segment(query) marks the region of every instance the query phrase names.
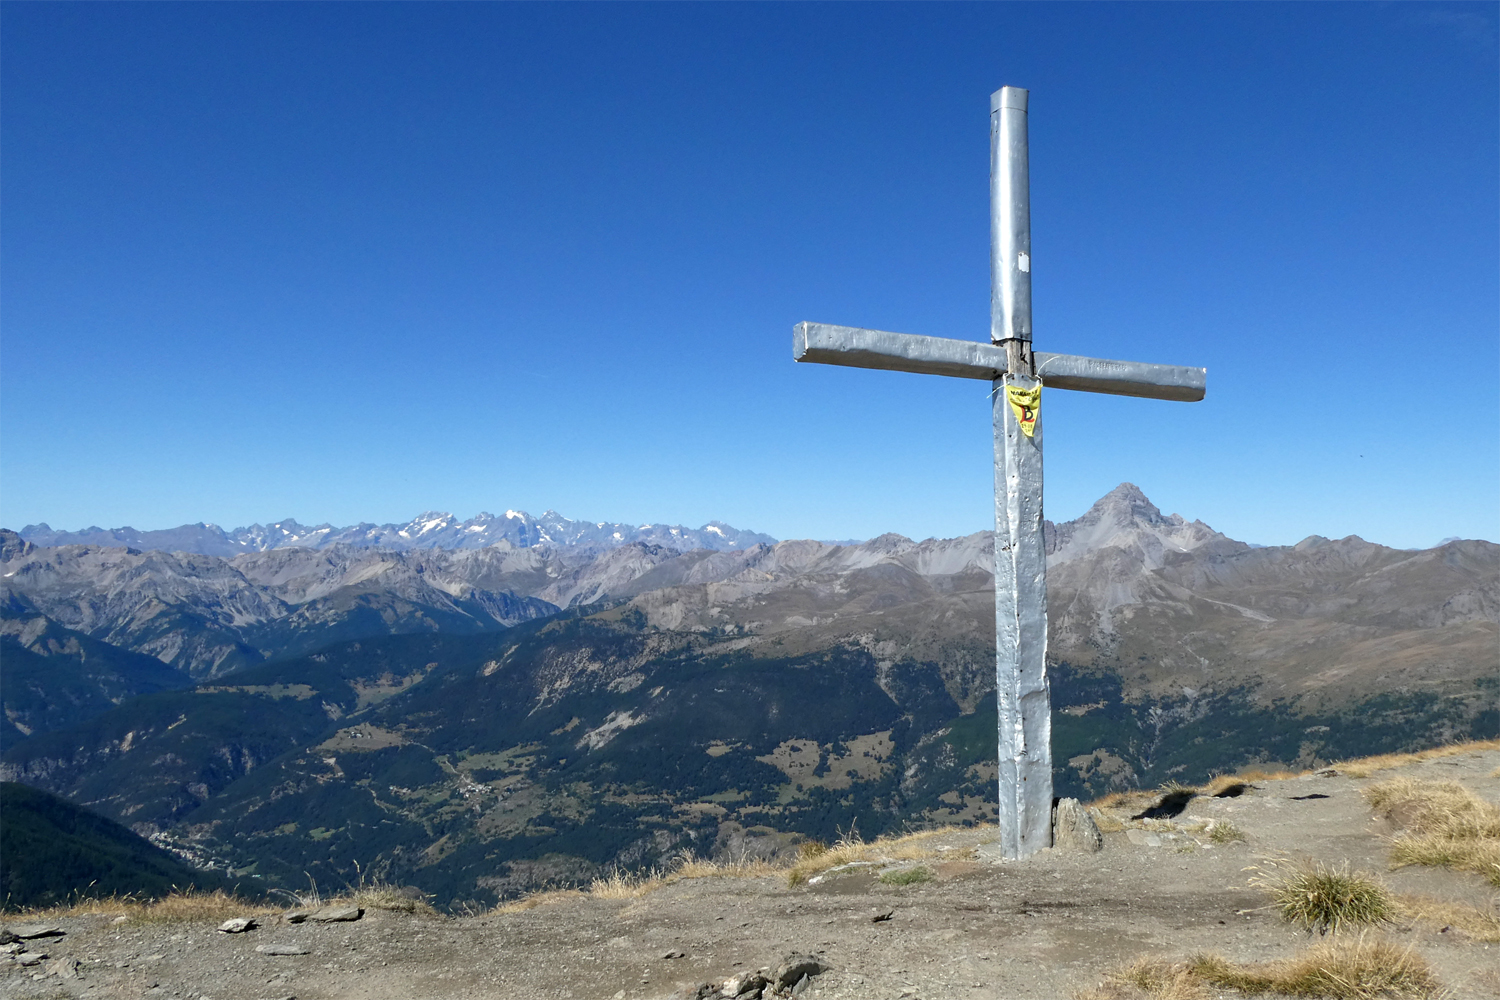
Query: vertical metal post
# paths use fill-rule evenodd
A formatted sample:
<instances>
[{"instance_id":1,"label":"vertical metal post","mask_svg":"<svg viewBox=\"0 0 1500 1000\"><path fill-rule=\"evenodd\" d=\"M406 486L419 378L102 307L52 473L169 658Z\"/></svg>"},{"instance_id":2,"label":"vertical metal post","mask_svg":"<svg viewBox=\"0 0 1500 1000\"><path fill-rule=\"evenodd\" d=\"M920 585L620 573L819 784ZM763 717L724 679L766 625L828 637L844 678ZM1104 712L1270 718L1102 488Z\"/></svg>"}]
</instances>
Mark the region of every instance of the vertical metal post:
<instances>
[{"instance_id":1,"label":"vertical metal post","mask_svg":"<svg viewBox=\"0 0 1500 1000\"><path fill-rule=\"evenodd\" d=\"M1007 345L1011 372L1032 371L1032 319L1029 199L1028 90L1005 86L991 96L992 303L992 343Z\"/></svg>"},{"instance_id":2,"label":"vertical metal post","mask_svg":"<svg viewBox=\"0 0 1500 1000\"><path fill-rule=\"evenodd\" d=\"M1042 497L1042 430L1039 412L1030 437L1023 432L1006 395L1006 384L1029 388L1035 385L1031 340L1031 301L1026 90L1006 86L992 96L991 137L992 247L992 341L1006 345L1010 372L993 383L996 524L995 551L997 686L999 741L999 824L1003 857L1020 860L1051 844L1052 778L1050 736L1050 695L1046 673L1046 592Z\"/></svg>"}]
</instances>

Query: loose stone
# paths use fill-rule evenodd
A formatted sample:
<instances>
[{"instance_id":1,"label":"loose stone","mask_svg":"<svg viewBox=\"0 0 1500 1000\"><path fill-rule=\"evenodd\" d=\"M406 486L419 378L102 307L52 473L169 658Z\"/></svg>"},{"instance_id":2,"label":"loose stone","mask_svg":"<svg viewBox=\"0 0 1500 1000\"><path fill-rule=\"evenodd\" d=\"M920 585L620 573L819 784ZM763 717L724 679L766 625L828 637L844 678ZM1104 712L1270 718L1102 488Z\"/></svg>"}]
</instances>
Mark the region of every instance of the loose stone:
<instances>
[{"instance_id":1,"label":"loose stone","mask_svg":"<svg viewBox=\"0 0 1500 1000\"><path fill-rule=\"evenodd\" d=\"M365 912L361 907L325 907L314 912L307 918L313 921L323 923L336 922L348 922L360 920Z\"/></svg>"},{"instance_id":2,"label":"loose stone","mask_svg":"<svg viewBox=\"0 0 1500 1000\"><path fill-rule=\"evenodd\" d=\"M310 954L310 949L297 944L263 944L256 946L256 952L270 956L294 956Z\"/></svg>"},{"instance_id":3,"label":"loose stone","mask_svg":"<svg viewBox=\"0 0 1500 1000\"><path fill-rule=\"evenodd\" d=\"M1103 837L1093 818L1076 798L1062 798L1053 810L1054 846L1060 849L1090 853L1099 852L1103 847Z\"/></svg>"},{"instance_id":4,"label":"loose stone","mask_svg":"<svg viewBox=\"0 0 1500 1000\"><path fill-rule=\"evenodd\" d=\"M826 966L814 956L803 954L793 954L788 956L777 969L772 979L773 987L777 990L789 989L805 976L812 977L826 971Z\"/></svg>"},{"instance_id":5,"label":"loose stone","mask_svg":"<svg viewBox=\"0 0 1500 1000\"><path fill-rule=\"evenodd\" d=\"M219 932L232 934L245 932L259 926L253 918L231 918L223 923L217 928Z\"/></svg>"},{"instance_id":6,"label":"loose stone","mask_svg":"<svg viewBox=\"0 0 1500 1000\"><path fill-rule=\"evenodd\" d=\"M69 980L80 978L79 973L79 960L69 957L64 957L56 960L49 964L46 971L62 979Z\"/></svg>"}]
</instances>

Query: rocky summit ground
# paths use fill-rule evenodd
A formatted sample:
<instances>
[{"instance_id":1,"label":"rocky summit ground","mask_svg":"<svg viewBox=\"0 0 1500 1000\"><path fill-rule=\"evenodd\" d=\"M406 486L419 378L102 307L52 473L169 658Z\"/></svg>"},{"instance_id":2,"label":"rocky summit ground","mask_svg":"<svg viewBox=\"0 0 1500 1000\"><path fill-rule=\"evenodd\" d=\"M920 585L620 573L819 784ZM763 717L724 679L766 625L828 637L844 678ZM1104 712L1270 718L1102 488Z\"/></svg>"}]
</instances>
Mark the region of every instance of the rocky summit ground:
<instances>
[{"instance_id":1,"label":"rocky summit ground","mask_svg":"<svg viewBox=\"0 0 1500 1000\"><path fill-rule=\"evenodd\" d=\"M1496 890L1477 875L1430 868L1388 869L1392 819L1375 814L1361 791L1393 776L1460 782L1490 802L1500 799L1500 750L1483 748L1354 776L1354 769L1275 779L1255 778L1236 797L1193 796L1178 815L1113 823L1134 805L1103 812L1105 849L1095 854L1051 850L1019 864L995 860L993 828L960 829L925 839L921 857L842 866L792 887L786 876L684 878L636 896L558 895L529 908L459 917L369 909L356 921L287 923L284 915L262 914L260 927L236 935L216 931L219 918L156 923L110 914L51 913L9 918L11 929L33 932L49 922L64 933L14 942L0 968L0 995L16 998L168 997L198 1000L501 998L691 998L745 973L771 975L791 953L812 955L825 970L805 980L798 994L811 1000L953 1000L1066 998L1098 986L1108 972L1144 954L1178 958L1211 951L1241 963L1289 958L1317 938L1284 922L1249 880L1270 860L1305 859L1377 871L1392 891L1493 911ZM1500 944L1439 917L1418 918L1409 911L1374 933L1424 956L1453 999L1500 997ZM1246 840L1216 844L1205 828L1209 820L1239 828ZM933 877L902 886L903 874L921 868Z\"/></svg>"}]
</instances>

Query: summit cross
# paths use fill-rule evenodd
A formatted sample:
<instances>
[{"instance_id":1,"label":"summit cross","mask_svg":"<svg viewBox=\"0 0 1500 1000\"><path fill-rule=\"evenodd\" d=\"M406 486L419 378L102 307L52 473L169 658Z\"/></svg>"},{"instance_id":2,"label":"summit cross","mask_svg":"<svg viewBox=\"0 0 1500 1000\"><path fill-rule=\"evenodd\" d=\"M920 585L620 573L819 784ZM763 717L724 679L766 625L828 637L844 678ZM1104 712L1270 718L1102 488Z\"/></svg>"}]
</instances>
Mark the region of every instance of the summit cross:
<instances>
[{"instance_id":1,"label":"summit cross","mask_svg":"<svg viewBox=\"0 0 1500 1000\"><path fill-rule=\"evenodd\" d=\"M1206 369L1108 360L1032 351L1032 332L1027 90L1006 86L991 96L991 133L992 301L990 343L913 335L804 322L794 328L795 361L941 375L990 381L994 428L995 510L994 566L996 613L1000 847L1004 858L1022 859L1052 844L1051 707L1045 660L1047 637L1040 400L1042 387L1195 402L1205 396Z\"/></svg>"}]
</instances>

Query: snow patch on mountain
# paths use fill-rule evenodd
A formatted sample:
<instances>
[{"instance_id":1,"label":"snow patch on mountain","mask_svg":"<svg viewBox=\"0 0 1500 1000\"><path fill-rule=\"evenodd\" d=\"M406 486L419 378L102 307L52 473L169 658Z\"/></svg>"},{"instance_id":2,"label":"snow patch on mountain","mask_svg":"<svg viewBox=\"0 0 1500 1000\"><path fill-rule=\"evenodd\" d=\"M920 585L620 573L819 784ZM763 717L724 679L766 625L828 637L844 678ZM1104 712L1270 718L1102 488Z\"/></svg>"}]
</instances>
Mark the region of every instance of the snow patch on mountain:
<instances>
[{"instance_id":1,"label":"snow patch on mountain","mask_svg":"<svg viewBox=\"0 0 1500 1000\"><path fill-rule=\"evenodd\" d=\"M679 552L701 549L733 551L776 542L769 536L714 521L698 529L662 524L631 525L619 523L575 521L550 510L539 517L508 509L501 518L485 511L463 522L448 512L426 511L404 524L359 524L340 528L327 524L307 527L293 519L226 530L208 522L167 529L142 531L129 527L106 529L93 526L77 531L56 531L44 522L21 528L20 537L38 546L88 545L193 553L223 557L288 548L324 549L342 546L399 550L432 549L479 549L504 542L519 548L584 546L605 549L640 543L665 546Z\"/></svg>"}]
</instances>

